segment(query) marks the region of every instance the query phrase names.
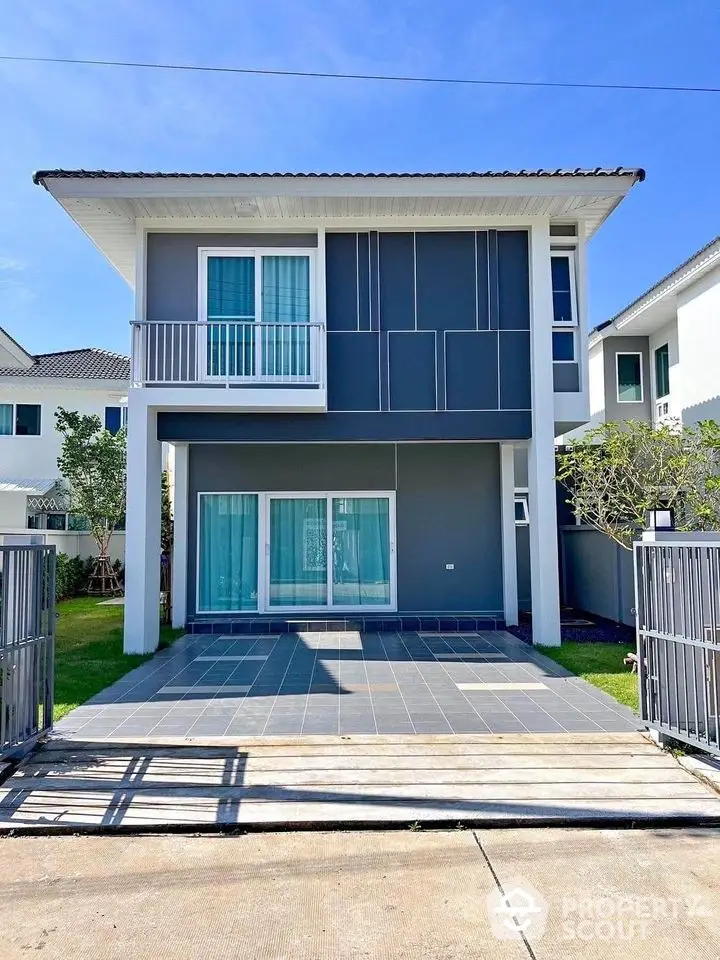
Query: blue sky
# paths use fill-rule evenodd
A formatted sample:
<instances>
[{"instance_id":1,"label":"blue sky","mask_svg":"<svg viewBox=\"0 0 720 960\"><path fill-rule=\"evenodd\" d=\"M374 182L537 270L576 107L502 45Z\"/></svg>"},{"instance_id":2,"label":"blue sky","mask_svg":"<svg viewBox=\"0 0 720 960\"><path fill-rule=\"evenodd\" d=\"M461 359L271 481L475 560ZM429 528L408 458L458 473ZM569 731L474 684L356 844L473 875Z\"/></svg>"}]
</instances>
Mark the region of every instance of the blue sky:
<instances>
[{"instance_id":1,"label":"blue sky","mask_svg":"<svg viewBox=\"0 0 720 960\"><path fill-rule=\"evenodd\" d=\"M591 323L602 322L720 231L720 193L717 170L720 147L720 95L511 89L389 84L351 81L218 76L56 65L0 63L0 324L34 353L91 344L126 352L133 305L129 289L44 190L31 184L32 171L49 167L196 170L436 170L574 166L644 166L648 176L604 226L589 248ZM442 0L261 0L64 0L0 1L0 54L147 60L336 71L719 86L720 4L699 0L644 0L574 4L552 0Z\"/></svg>"}]
</instances>

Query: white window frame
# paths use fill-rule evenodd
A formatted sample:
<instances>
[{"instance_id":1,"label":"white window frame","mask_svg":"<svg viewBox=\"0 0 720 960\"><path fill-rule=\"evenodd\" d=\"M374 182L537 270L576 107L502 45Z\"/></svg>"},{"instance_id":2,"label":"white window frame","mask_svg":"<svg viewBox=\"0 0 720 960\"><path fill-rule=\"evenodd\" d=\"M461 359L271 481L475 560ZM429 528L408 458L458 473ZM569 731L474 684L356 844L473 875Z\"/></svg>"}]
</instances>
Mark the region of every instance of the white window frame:
<instances>
[{"instance_id":1,"label":"white window frame","mask_svg":"<svg viewBox=\"0 0 720 960\"><path fill-rule=\"evenodd\" d=\"M569 325L564 325L554 326L552 332L553 334L560 333L570 334L573 339L573 356L571 360L558 360L553 357L553 363L566 364L577 364L577 337L575 332L576 328L572 327Z\"/></svg>"},{"instance_id":2,"label":"white window frame","mask_svg":"<svg viewBox=\"0 0 720 960\"><path fill-rule=\"evenodd\" d=\"M263 256L309 257L309 323L316 322L317 310L316 273L317 247L198 247L198 321L202 323L217 322L221 324L222 320L209 320L207 310L207 290L208 258L213 257L254 258L254 316L225 317L223 320L252 323L259 327L263 324L262 315L262 260ZM207 373L207 337L202 335L199 339L198 360L198 372L200 380L217 381L260 382L274 382L273 376L263 377L260 372L262 368L262 337L255 336L255 376L238 375L230 377L225 374L212 375ZM310 370L307 380L314 381L314 371Z\"/></svg>"},{"instance_id":3,"label":"white window frame","mask_svg":"<svg viewBox=\"0 0 720 960\"><path fill-rule=\"evenodd\" d=\"M578 306L575 261L575 248L565 250L561 250L551 249L551 262L553 258L563 258L568 260L569 264L570 289L571 307L571 321L556 321L554 314L554 299L553 301L552 324L554 328L559 329L577 328L579 324L578 319ZM555 291L552 288L552 274L551 276L551 288L553 295Z\"/></svg>"},{"instance_id":4,"label":"white window frame","mask_svg":"<svg viewBox=\"0 0 720 960\"><path fill-rule=\"evenodd\" d=\"M643 356L641 351L620 351L615 354L615 376L616 398L617 403L622 404L633 404L644 403L645 395L643 365ZM619 356L636 356L639 358L640 380L640 398L637 400L624 400L620 399L619 369Z\"/></svg>"},{"instance_id":5,"label":"white window frame","mask_svg":"<svg viewBox=\"0 0 720 960\"><path fill-rule=\"evenodd\" d=\"M8 434L0 434L0 440L15 437L20 437L24 439L37 438L42 437L43 419L42 409L44 404L38 403L22 403L1 401L0 406L12 406L12 433ZM36 406L40 409L39 420L40 428L38 434L19 434L16 432L17 426L17 405L30 406Z\"/></svg>"},{"instance_id":6,"label":"white window frame","mask_svg":"<svg viewBox=\"0 0 720 960\"><path fill-rule=\"evenodd\" d=\"M523 510L523 519L515 519L515 526L529 526L529 492L528 488L516 488L514 496L514 505L522 504Z\"/></svg>"},{"instance_id":7,"label":"white window frame","mask_svg":"<svg viewBox=\"0 0 720 960\"><path fill-rule=\"evenodd\" d=\"M246 616L252 614L265 615L295 613L301 620L303 614L319 614L337 612L354 612L359 615L365 612L397 612L396 505L396 491L346 491L342 490L320 491L281 491L233 490L229 491L202 491L197 493L196 541L195 602L197 614L208 615L233 614ZM248 495L258 497L258 535L257 610L222 611L201 609L199 604L200 592L201 508L201 496ZM311 606L278 606L269 604L270 554L270 499L326 499L326 518L328 526L327 547L327 604ZM332 499L369 499L384 498L388 500L389 515L390 603L386 605L344 605L332 603L332 572L333 568L332 543Z\"/></svg>"}]
</instances>

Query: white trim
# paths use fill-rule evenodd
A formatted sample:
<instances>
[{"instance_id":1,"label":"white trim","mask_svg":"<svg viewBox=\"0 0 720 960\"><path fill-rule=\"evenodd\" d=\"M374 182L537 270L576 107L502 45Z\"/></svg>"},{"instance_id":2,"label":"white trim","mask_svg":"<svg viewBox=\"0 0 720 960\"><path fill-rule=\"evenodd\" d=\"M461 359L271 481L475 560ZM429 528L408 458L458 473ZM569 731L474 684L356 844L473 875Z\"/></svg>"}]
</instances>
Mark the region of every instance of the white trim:
<instances>
[{"instance_id":1,"label":"white trim","mask_svg":"<svg viewBox=\"0 0 720 960\"><path fill-rule=\"evenodd\" d=\"M645 402L644 380L643 367L643 356L641 351L618 351L615 355L615 375L616 397L616 402L624 404L636 404ZM637 356L639 359L640 381L640 398L637 400L623 400L620 398L619 369L619 356Z\"/></svg>"},{"instance_id":2,"label":"white trim","mask_svg":"<svg viewBox=\"0 0 720 960\"><path fill-rule=\"evenodd\" d=\"M528 480L530 503L529 537L530 541L533 644L559 645L561 641L555 474L554 401L552 352L553 309L551 276L549 222L545 221L532 226L530 237L532 438L529 445L528 462Z\"/></svg>"},{"instance_id":3,"label":"white trim","mask_svg":"<svg viewBox=\"0 0 720 960\"><path fill-rule=\"evenodd\" d=\"M173 536L171 610L173 627L178 628L185 626L187 616L188 529L189 487L189 444L175 444L175 451L173 481Z\"/></svg>"},{"instance_id":4,"label":"white trim","mask_svg":"<svg viewBox=\"0 0 720 960\"><path fill-rule=\"evenodd\" d=\"M554 328L561 329L570 327L574 328L578 327L578 306L577 289L575 271L575 248L566 250L551 250L551 271L552 269L552 259L564 259L568 261L569 269L571 320L567 321L558 321L554 315L554 299L553 301L552 324ZM556 292L553 287L553 294Z\"/></svg>"},{"instance_id":5,"label":"white trim","mask_svg":"<svg viewBox=\"0 0 720 960\"><path fill-rule=\"evenodd\" d=\"M204 615L245 614L271 615L275 613L318 614L334 612L397 612L396 505L396 491L390 491L261 491L233 490L229 491L198 491L196 515L195 600L196 613ZM258 558L257 581L257 610L200 610L200 521L201 517L200 498L204 496L227 496L232 495L256 496L258 505ZM327 503L326 512L328 554L327 559L327 574L328 604L319 606L295 606L285 607L270 605L269 598L270 503L271 499L325 499ZM387 498L389 507L390 567L390 605L337 605L332 603L332 499L366 499Z\"/></svg>"},{"instance_id":6,"label":"white trim","mask_svg":"<svg viewBox=\"0 0 720 960\"><path fill-rule=\"evenodd\" d=\"M501 498L502 565L503 579L503 600L504 618L507 626L517 625L518 617L517 548L514 509L515 492L514 481L514 446L510 444L500 444Z\"/></svg>"},{"instance_id":7,"label":"white trim","mask_svg":"<svg viewBox=\"0 0 720 960\"><path fill-rule=\"evenodd\" d=\"M147 306L146 288L147 284L147 229L138 221L136 227L135 270L134 300L135 320L143 322L146 320Z\"/></svg>"},{"instance_id":8,"label":"white trim","mask_svg":"<svg viewBox=\"0 0 720 960\"><path fill-rule=\"evenodd\" d=\"M516 490L514 498L514 504L516 507L519 503L522 506L523 518L519 519L515 515L515 526L529 526L529 515L528 494L518 494Z\"/></svg>"}]
</instances>

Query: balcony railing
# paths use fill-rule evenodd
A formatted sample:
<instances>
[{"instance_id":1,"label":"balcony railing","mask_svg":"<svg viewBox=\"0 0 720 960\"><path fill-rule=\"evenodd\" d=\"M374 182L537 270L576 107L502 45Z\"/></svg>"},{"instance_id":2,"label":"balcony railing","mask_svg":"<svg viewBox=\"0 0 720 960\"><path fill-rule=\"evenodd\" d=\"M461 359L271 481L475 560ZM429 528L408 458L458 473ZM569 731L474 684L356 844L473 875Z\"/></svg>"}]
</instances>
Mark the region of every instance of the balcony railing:
<instances>
[{"instance_id":1,"label":"balcony railing","mask_svg":"<svg viewBox=\"0 0 720 960\"><path fill-rule=\"evenodd\" d=\"M192 322L161 321L132 323L132 386L173 386L186 385L227 387L263 384L325 386L325 325L319 322L303 323L258 323L251 321L228 320L224 321Z\"/></svg>"}]
</instances>

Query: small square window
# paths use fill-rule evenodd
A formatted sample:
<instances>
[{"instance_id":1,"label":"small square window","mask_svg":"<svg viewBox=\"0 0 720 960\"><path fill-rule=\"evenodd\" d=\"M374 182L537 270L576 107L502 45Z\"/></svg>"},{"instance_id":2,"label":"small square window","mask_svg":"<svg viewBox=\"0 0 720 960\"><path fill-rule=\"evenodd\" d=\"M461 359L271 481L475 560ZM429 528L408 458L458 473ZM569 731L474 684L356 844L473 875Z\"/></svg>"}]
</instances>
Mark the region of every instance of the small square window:
<instances>
[{"instance_id":1,"label":"small square window","mask_svg":"<svg viewBox=\"0 0 720 960\"><path fill-rule=\"evenodd\" d=\"M17 404L15 416L15 433L19 436L39 436L41 432L41 406L36 404Z\"/></svg>"},{"instance_id":2,"label":"small square window","mask_svg":"<svg viewBox=\"0 0 720 960\"><path fill-rule=\"evenodd\" d=\"M634 403L643 401L642 358L641 353L617 353L616 358L617 384L617 402L622 403Z\"/></svg>"},{"instance_id":3,"label":"small square window","mask_svg":"<svg viewBox=\"0 0 720 960\"><path fill-rule=\"evenodd\" d=\"M553 357L553 361L560 362L569 362L574 361L574 331L553 331L552 337Z\"/></svg>"},{"instance_id":4,"label":"small square window","mask_svg":"<svg viewBox=\"0 0 720 960\"><path fill-rule=\"evenodd\" d=\"M526 495L515 496L514 507L515 505L515 521L516 525L526 525L529 523L528 504L528 499Z\"/></svg>"}]
</instances>

